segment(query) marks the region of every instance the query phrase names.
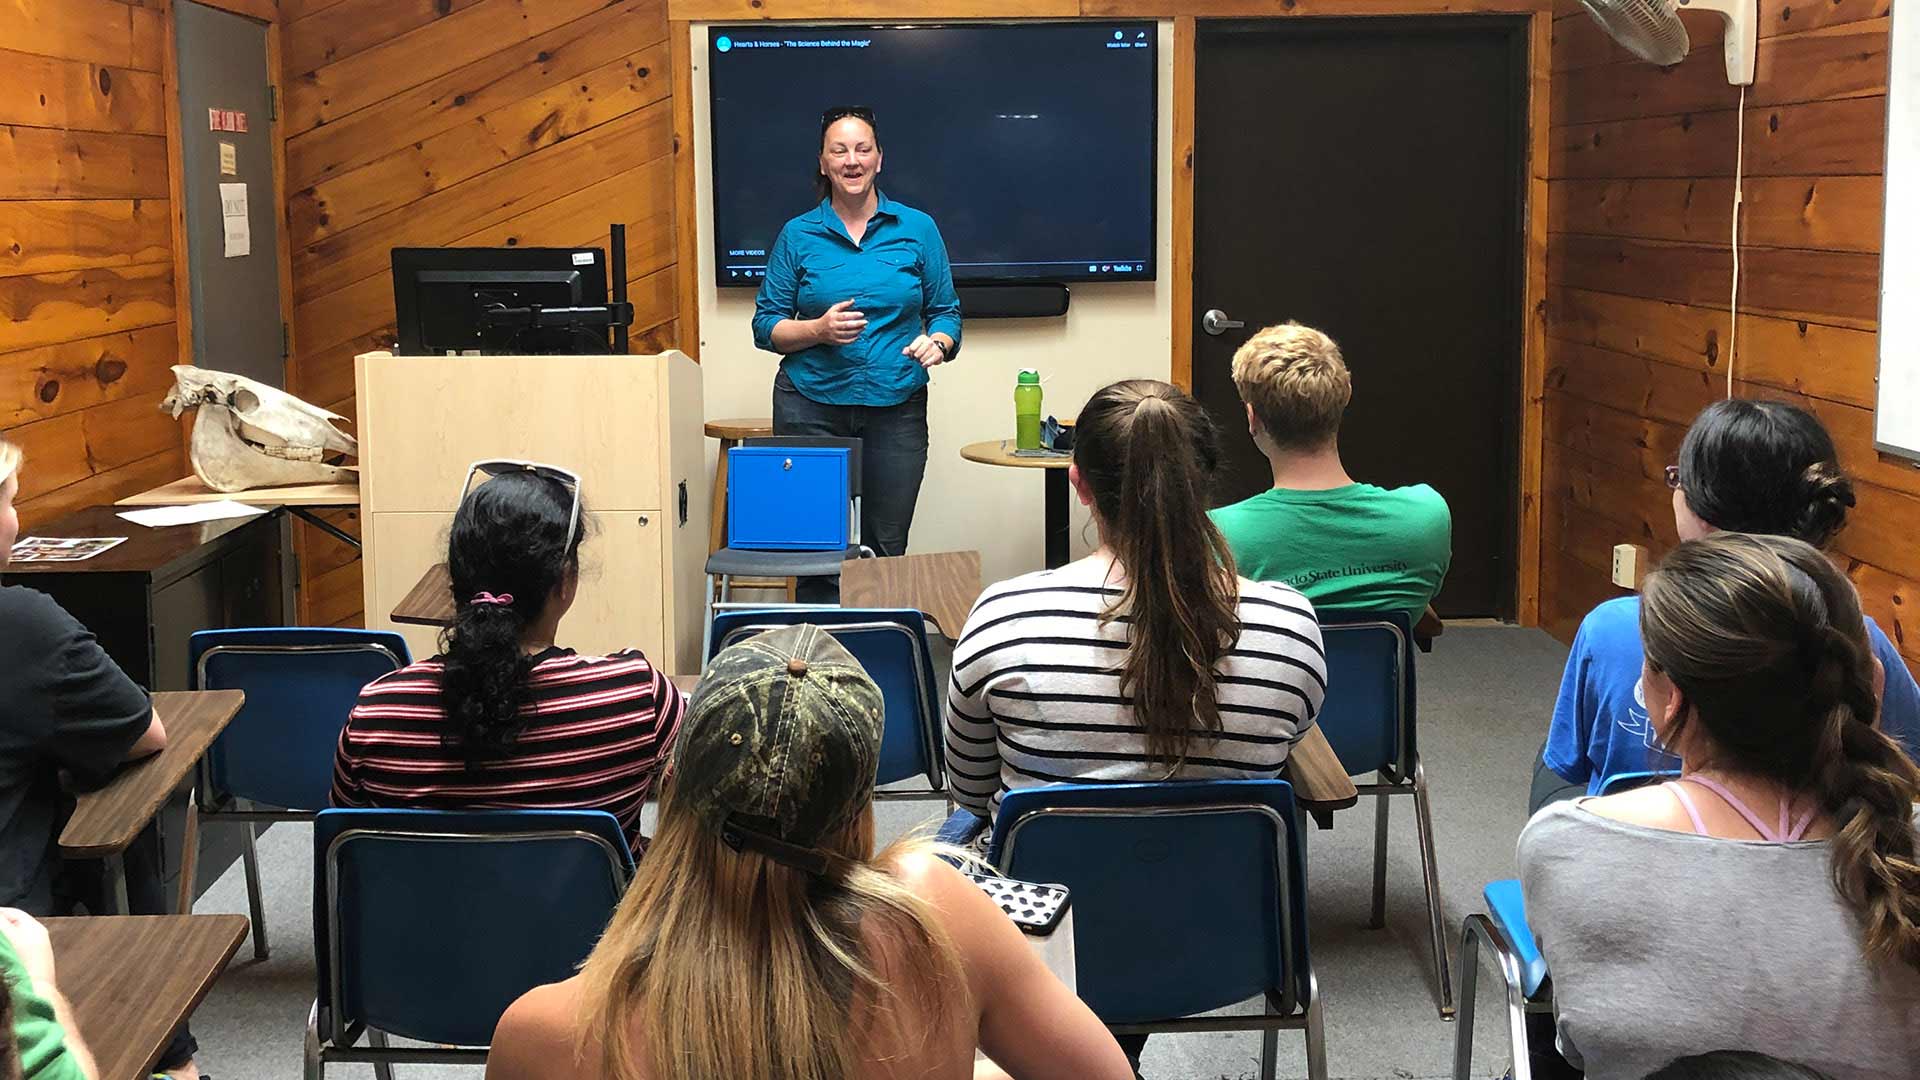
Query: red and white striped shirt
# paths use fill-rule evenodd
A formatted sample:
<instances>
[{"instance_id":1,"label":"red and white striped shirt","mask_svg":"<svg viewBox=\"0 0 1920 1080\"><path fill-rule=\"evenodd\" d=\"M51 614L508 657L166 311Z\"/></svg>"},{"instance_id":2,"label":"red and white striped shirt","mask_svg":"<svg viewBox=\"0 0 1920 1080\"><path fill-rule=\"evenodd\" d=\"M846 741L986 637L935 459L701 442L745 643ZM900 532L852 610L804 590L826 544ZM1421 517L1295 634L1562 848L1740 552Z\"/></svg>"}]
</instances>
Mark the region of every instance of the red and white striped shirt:
<instances>
[{"instance_id":1,"label":"red and white striped shirt","mask_svg":"<svg viewBox=\"0 0 1920 1080\"><path fill-rule=\"evenodd\" d=\"M443 657L417 662L367 684L342 731L336 755L332 801L335 806L444 809L527 808L582 808L607 810L618 818L638 854L640 810L667 757L686 709L682 693L636 649L605 656L583 656L554 647L537 656L529 678L529 699L520 713L526 722L503 756L471 766L442 706Z\"/></svg>"}]
</instances>

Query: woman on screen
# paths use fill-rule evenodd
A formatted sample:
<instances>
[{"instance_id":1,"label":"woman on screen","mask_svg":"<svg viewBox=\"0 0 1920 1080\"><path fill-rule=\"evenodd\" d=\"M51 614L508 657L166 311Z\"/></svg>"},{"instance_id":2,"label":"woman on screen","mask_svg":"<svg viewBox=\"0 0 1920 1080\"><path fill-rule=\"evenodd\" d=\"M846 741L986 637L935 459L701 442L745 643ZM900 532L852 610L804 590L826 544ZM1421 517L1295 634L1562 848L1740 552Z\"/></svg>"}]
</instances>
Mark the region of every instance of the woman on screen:
<instances>
[{"instance_id":1,"label":"woman on screen","mask_svg":"<svg viewBox=\"0 0 1920 1080\"><path fill-rule=\"evenodd\" d=\"M929 215L889 199L876 186L883 156L871 108L838 106L823 113L817 184L821 203L786 222L769 253L752 323L756 346L782 355L773 390L772 413L775 434L862 438L863 542L882 556L904 554L927 458L926 389L929 369L955 357L961 336L960 310L944 242Z\"/></svg>"}]
</instances>

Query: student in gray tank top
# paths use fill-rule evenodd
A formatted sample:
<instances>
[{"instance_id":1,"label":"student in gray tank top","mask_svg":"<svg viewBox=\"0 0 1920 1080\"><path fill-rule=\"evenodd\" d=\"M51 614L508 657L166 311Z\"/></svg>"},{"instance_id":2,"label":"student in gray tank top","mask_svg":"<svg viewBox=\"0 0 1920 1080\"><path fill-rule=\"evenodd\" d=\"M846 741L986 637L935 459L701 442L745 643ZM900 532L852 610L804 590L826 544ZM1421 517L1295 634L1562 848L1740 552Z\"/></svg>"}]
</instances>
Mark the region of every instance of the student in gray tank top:
<instances>
[{"instance_id":1,"label":"student in gray tank top","mask_svg":"<svg viewBox=\"0 0 1920 1080\"><path fill-rule=\"evenodd\" d=\"M1640 618L1648 711L1663 743L1681 753L1687 771L1677 783L1547 806L1522 831L1518 854L1528 914L1553 976L1560 1048L1594 1080L1636 1080L1682 1055L1735 1047L1770 1054L1844 1080L1920 1076L1920 865L1916 865L1916 800L1920 800L1920 770L1877 728L1876 670L1854 588L1815 548L1791 538L1722 534L1680 545L1643 586Z\"/></svg>"}]
</instances>

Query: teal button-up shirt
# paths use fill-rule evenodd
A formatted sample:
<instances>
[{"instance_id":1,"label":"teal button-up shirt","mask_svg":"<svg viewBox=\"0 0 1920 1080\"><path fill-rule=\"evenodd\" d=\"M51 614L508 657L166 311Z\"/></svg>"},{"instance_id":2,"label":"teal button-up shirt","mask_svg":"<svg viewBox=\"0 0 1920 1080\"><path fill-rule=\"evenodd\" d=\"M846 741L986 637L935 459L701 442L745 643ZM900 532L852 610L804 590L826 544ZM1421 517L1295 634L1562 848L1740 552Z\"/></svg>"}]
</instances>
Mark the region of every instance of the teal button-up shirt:
<instances>
[{"instance_id":1,"label":"teal button-up shirt","mask_svg":"<svg viewBox=\"0 0 1920 1080\"><path fill-rule=\"evenodd\" d=\"M826 404L884 406L901 403L929 381L925 370L902 350L919 334L942 332L953 338L956 353L961 336L960 308L944 243L931 217L881 195L860 244L853 241L828 201L786 222L770 251L752 323L756 347L772 351L772 328L783 319L815 319L840 300L850 300L869 322L860 337L848 345L818 345L787 355L781 365L797 389L808 398Z\"/></svg>"}]
</instances>

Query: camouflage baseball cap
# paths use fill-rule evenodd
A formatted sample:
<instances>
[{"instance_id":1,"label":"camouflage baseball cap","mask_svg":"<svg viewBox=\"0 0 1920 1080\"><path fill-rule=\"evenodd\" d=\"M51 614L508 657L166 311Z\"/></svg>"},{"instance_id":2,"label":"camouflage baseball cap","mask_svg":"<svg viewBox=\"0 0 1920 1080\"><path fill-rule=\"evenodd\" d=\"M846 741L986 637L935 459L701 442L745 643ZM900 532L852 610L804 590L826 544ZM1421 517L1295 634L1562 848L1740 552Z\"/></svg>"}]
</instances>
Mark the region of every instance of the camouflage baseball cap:
<instances>
[{"instance_id":1,"label":"camouflage baseball cap","mask_svg":"<svg viewBox=\"0 0 1920 1080\"><path fill-rule=\"evenodd\" d=\"M825 873L832 859L813 846L852 820L870 801L877 772L883 713L882 694L860 664L826 631L814 625L797 625L762 633L719 652L695 690L673 757L677 801L703 816L735 850L748 847L778 861L816 873Z\"/></svg>"}]
</instances>

